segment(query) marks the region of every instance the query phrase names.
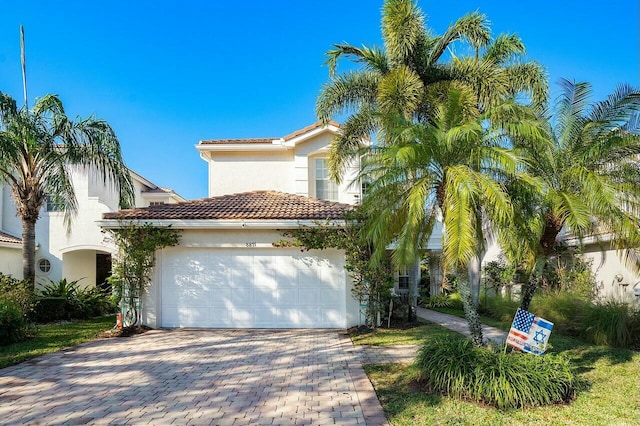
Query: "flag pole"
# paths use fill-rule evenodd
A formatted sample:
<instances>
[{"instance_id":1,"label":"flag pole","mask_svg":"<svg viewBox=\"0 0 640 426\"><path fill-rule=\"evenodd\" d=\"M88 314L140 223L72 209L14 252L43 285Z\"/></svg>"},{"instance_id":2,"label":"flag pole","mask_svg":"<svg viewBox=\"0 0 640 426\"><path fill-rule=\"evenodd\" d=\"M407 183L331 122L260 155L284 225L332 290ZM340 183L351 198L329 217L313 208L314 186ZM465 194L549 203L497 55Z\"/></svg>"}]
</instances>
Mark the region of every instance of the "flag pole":
<instances>
[{"instance_id":1,"label":"flag pole","mask_svg":"<svg viewBox=\"0 0 640 426\"><path fill-rule=\"evenodd\" d=\"M26 76L26 58L25 51L24 30L23 25L20 25L20 36L21 58L22 73L23 87L23 91L25 104L25 108L28 109L27 85Z\"/></svg>"}]
</instances>

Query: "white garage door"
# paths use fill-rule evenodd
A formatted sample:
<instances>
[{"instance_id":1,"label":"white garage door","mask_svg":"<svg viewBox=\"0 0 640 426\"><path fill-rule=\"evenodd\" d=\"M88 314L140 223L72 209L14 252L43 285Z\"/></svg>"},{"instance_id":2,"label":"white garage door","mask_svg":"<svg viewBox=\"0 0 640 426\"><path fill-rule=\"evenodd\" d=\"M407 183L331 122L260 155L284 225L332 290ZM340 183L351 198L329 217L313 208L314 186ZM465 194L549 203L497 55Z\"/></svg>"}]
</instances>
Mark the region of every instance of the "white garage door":
<instances>
[{"instance_id":1,"label":"white garage door","mask_svg":"<svg viewBox=\"0 0 640 426\"><path fill-rule=\"evenodd\" d=\"M342 256L337 252L328 256L323 251L318 258L310 252L302 252L298 249L282 248L172 248L164 251L161 262L160 325L165 327L244 328L345 328L345 275Z\"/></svg>"}]
</instances>

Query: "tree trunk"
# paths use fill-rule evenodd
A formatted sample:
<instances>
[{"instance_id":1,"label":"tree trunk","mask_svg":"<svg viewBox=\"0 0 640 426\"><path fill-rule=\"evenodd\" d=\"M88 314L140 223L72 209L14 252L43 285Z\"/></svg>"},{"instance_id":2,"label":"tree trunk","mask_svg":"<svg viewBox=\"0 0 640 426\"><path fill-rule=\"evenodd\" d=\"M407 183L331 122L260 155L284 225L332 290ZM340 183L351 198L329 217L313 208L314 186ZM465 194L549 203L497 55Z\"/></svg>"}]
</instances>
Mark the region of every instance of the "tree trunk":
<instances>
[{"instance_id":1,"label":"tree trunk","mask_svg":"<svg viewBox=\"0 0 640 426\"><path fill-rule=\"evenodd\" d=\"M467 270L470 288L473 304L476 309L479 305L479 299L481 283L481 257L479 256L484 256L484 253L480 254L476 254L468 263Z\"/></svg>"},{"instance_id":2,"label":"tree trunk","mask_svg":"<svg viewBox=\"0 0 640 426\"><path fill-rule=\"evenodd\" d=\"M474 305L469 284L466 279L466 271L458 271L457 279L458 285L458 290L461 295L465 316L468 322L472 341L474 345L480 347L484 345L481 325L476 307Z\"/></svg>"},{"instance_id":3,"label":"tree trunk","mask_svg":"<svg viewBox=\"0 0 640 426\"><path fill-rule=\"evenodd\" d=\"M31 283L35 287L35 233L35 221L31 221L23 218L22 223L22 233L23 255L23 279Z\"/></svg>"},{"instance_id":4,"label":"tree trunk","mask_svg":"<svg viewBox=\"0 0 640 426\"><path fill-rule=\"evenodd\" d=\"M545 215L545 226L540 241L540 250L536 258L535 264L528 281L525 285L522 291L520 308L524 310L528 310L530 304L536 289L541 281L544 269L550 255L553 251L555 244L556 238L563 226L563 221L554 217L550 212Z\"/></svg>"},{"instance_id":5,"label":"tree trunk","mask_svg":"<svg viewBox=\"0 0 640 426\"><path fill-rule=\"evenodd\" d=\"M541 280L543 271L547 261L547 256L542 255L537 258L533 269L529 277L528 282L524 286L521 293L521 300L520 309L528 311L531 302L536 289L540 280Z\"/></svg>"}]
</instances>

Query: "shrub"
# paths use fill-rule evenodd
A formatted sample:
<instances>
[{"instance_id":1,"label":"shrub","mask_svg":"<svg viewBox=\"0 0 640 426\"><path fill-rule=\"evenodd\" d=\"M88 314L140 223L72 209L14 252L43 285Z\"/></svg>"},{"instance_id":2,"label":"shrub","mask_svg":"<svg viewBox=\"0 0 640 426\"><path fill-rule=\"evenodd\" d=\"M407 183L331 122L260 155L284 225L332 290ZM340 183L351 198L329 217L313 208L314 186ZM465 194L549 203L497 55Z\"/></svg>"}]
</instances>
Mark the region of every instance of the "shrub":
<instances>
[{"instance_id":1,"label":"shrub","mask_svg":"<svg viewBox=\"0 0 640 426\"><path fill-rule=\"evenodd\" d=\"M503 296L499 295L493 296L484 295L483 298L479 304L479 311L481 314L489 316L503 322L510 323L512 320L519 305L518 301L512 299L508 296Z\"/></svg>"},{"instance_id":2,"label":"shrub","mask_svg":"<svg viewBox=\"0 0 640 426\"><path fill-rule=\"evenodd\" d=\"M590 342L600 345L619 347L630 347L634 344L640 329L640 315L629 304L613 301L604 301L588 306L582 317L582 326L579 334L581 338Z\"/></svg>"},{"instance_id":3,"label":"shrub","mask_svg":"<svg viewBox=\"0 0 640 426\"><path fill-rule=\"evenodd\" d=\"M101 315L112 311L112 306L106 293L102 290L96 287L86 288L80 288L77 281L70 281L63 279L57 282L51 281L43 288L37 298L38 302L34 314L34 319L39 322L49 322L58 320L85 319Z\"/></svg>"},{"instance_id":4,"label":"shrub","mask_svg":"<svg viewBox=\"0 0 640 426\"><path fill-rule=\"evenodd\" d=\"M23 315L30 313L33 308L34 300L32 288L31 284L25 281L14 278L8 275L0 274L0 297L6 300L11 300L15 305L19 307Z\"/></svg>"},{"instance_id":5,"label":"shrub","mask_svg":"<svg viewBox=\"0 0 640 426\"><path fill-rule=\"evenodd\" d=\"M459 338L438 338L430 341L420 349L416 358L417 381L433 391L459 398L467 398L477 402L489 404L502 409L539 406L566 402L574 397L576 386L576 377L567 360L559 355L536 356L517 352L508 353L492 348L483 348L475 347L471 340Z\"/></svg>"},{"instance_id":6,"label":"shrub","mask_svg":"<svg viewBox=\"0 0 640 426\"><path fill-rule=\"evenodd\" d=\"M26 339L32 333L32 326L28 319L28 315L32 312L34 301L32 287L29 283L6 275L0 274L0 345L5 345Z\"/></svg>"},{"instance_id":7,"label":"shrub","mask_svg":"<svg viewBox=\"0 0 640 426\"><path fill-rule=\"evenodd\" d=\"M20 307L14 301L0 297L0 346L6 345L26 339L28 337L31 327Z\"/></svg>"}]
</instances>

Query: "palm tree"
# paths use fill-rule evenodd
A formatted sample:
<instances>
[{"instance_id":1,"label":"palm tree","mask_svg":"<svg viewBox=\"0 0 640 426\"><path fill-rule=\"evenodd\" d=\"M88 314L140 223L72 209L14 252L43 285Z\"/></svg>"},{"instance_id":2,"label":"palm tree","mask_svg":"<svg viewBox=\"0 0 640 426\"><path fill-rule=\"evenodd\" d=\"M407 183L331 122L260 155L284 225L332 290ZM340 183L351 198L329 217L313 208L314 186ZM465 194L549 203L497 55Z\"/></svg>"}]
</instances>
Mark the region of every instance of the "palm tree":
<instances>
[{"instance_id":1,"label":"palm tree","mask_svg":"<svg viewBox=\"0 0 640 426\"><path fill-rule=\"evenodd\" d=\"M49 195L65 213L65 223L69 226L77 206L69 168L75 166L91 167L101 174L106 184L111 184L120 195L120 206L125 207L133 204L133 188L130 175L123 161L118 140L112 128L103 120L90 118L73 121L66 116L62 103L56 95L49 95L37 100L32 109L18 108L15 99L0 92L0 180L9 184L22 224L23 258L23 278L35 284L35 225L39 217L40 211Z\"/></svg>"},{"instance_id":2,"label":"palm tree","mask_svg":"<svg viewBox=\"0 0 640 426\"><path fill-rule=\"evenodd\" d=\"M408 119L415 117L422 122L428 120L430 109L429 95L427 87L438 82L449 81L453 78L449 69L439 62L449 46L459 40L463 40L479 48L487 45L490 36L485 15L474 13L464 16L448 28L444 35L434 36L425 26L423 13L412 0L386 0L383 7L382 20L382 34L385 47L358 47L338 43L333 50L327 52L331 81L322 88L316 107L318 118L327 122L336 115L347 112L352 113L343 123L341 134L337 136L331 147L330 169L333 180L340 181L348 161L359 148L361 141L380 127L379 114L383 112L392 114L401 113ZM363 68L337 76L336 71L339 60L345 56Z\"/></svg>"},{"instance_id":3,"label":"palm tree","mask_svg":"<svg viewBox=\"0 0 640 426\"><path fill-rule=\"evenodd\" d=\"M369 151L364 158L361 176L371 182L362 206L370 219L367 229L368 235L378 249L376 255L381 256L390 243L394 242L396 247L392 255L396 263L409 263L415 259L418 250L431 235L437 221L443 221L443 262L446 270L457 273L457 279L474 343L482 346L482 332L466 275L467 264L476 254L481 241L482 222L478 220L480 211L485 223L503 226L513 218L512 204L504 184L508 178L519 180L520 160L508 147L510 134L518 132L535 135L537 129L530 124L531 111L512 102L490 107L484 114L478 114L475 94L465 86L451 91L434 109L431 123L415 123L402 116L384 117L384 144Z\"/></svg>"},{"instance_id":4,"label":"palm tree","mask_svg":"<svg viewBox=\"0 0 640 426\"><path fill-rule=\"evenodd\" d=\"M412 0L386 0L383 7L382 28L384 48L357 47L341 44L327 53L331 80L323 87L316 105L318 117L325 122L339 114L348 113L340 134L332 141L329 165L332 178L339 182L350 159L357 158L362 140L381 129L378 143L387 144L379 139L385 134L382 128L385 115L402 115L406 120L421 123L431 123L435 105L452 90L457 90L462 83L475 95L473 102L479 114L509 99L519 97L532 100L535 105L544 104L547 96L547 84L545 72L538 63L523 61L525 46L515 34L504 34L492 39L486 17L476 12L460 18L441 35L435 35L425 27L423 13ZM476 255L470 264L469 277L473 284L474 301L478 300L480 286L479 263L485 252L484 235L479 235L483 243L478 245ZM346 56L362 68L336 76L337 63ZM444 62L444 54L458 44L471 55L459 57L452 53L450 62ZM476 217L477 222L482 222L482 217ZM481 234L483 228L479 226L477 230Z\"/></svg>"},{"instance_id":5,"label":"palm tree","mask_svg":"<svg viewBox=\"0 0 640 426\"><path fill-rule=\"evenodd\" d=\"M522 62L525 47L517 35L501 35L492 41L486 16L475 12L464 16L451 25L443 35L434 35L424 24L425 16L413 0L386 0L383 7L382 28L384 47L357 47L340 43L327 53L331 81L324 85L317 101L316 110L320 120L327 122L336 115L348 113L341 132L331 144L330 169L333 180L340 181L348 161L357 152L362 140L381 128L380 114L399 114L419 122L429 122L433 106L454 81L468 85L476 95L480 111L516 95L525 94L538 103L546 101L547 87L545 72L536 62ZM443 62L445 52L450 51L458 41L473 51L474 56L458 58L454 54L450 62ZM360 65L361 69L337 75L336 71L339 60L345 57Z\"/></svg>"},{"instance_id":6,"label":"palm tree","mask_svg":"<svg viewBox=\"0 0 640 426\"><path fill-rule=\"evenodd\" d=\"M580 239L586 236L611 236L613 246L620 250L629 262L638 263L633 248L640 246L640 166L637 161L640 150L640 91L623 84L604 101L590 104L591 86L587 83L576 83L563 79L560 83L561 91L552 114L544 113L545 131L543 141L536 143L527 138L513 138L515 147L526 156L529 172L543 181L543 191L538 193L519 187L514 193L519 200L520 219L504 230L518 236L520 257L529 260L531 275L522 295L521 308L527 309L559 233L564 230Z\"/></svg>"}]
</instances>

